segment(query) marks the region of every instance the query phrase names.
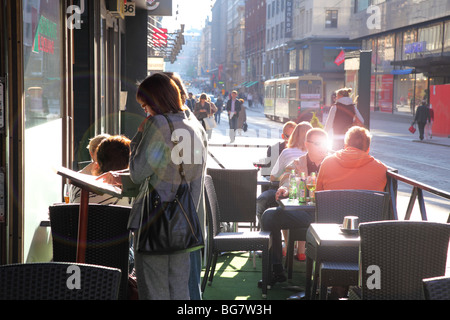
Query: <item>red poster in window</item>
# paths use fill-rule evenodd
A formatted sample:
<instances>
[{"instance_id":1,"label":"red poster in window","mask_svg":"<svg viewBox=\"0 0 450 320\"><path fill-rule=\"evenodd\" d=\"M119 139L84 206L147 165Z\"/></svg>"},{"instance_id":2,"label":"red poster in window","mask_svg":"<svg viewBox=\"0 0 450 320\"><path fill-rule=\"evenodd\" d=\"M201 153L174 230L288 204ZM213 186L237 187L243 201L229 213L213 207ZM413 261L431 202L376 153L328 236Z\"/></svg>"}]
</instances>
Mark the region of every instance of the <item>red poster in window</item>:
<instances>
[{"instance_id":1,"label":"red poster in window","mask_svg":"<svg viewBox=\"0 0 450 320\"><path fill-rule=\"evenodd\" d=\"M341 50L340 54L337 57L334 62L336 65L340 66L345 60L345 54L344 50Z\"/></svg>"},{"instance_id":2,"label":"red poster in window","mask_svg":"<svg viewBox=\"0 0 450 320\"><path fill-rule=\"evenodd\" d=\"M392 113L393 95L393 75L389 74L384 74L386 75L381 75L381 81L380 86L377 90L378 96L378 105L380 109L381 110L379 111Z\"/></svg>"}]
</instances>

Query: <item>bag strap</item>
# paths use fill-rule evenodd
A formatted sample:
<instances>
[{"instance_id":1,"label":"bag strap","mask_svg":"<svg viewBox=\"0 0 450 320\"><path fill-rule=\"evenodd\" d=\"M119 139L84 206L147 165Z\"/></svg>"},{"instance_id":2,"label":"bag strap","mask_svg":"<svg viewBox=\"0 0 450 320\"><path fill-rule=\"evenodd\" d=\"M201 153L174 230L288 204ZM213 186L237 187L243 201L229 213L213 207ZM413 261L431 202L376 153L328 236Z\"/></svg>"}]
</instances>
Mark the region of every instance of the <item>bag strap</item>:
<instances>
[{"instance_id":1,"label":"bag strap","mask_svg":"<svg viewBox=\"0 0 450 320\"><path fill-rule=\"evenodd\" d=\"M169 117L165 114L162 114L166 119L169 125L169 126L171 133L171 140L176 146L179 142L178 137L176 137L173 141L172 139L174 128L173 124ZM182 162L179 165L179 172L183 181L184 178L185 182L186 182L185 172L183 167Z\"/></svg>"}]
</instances>

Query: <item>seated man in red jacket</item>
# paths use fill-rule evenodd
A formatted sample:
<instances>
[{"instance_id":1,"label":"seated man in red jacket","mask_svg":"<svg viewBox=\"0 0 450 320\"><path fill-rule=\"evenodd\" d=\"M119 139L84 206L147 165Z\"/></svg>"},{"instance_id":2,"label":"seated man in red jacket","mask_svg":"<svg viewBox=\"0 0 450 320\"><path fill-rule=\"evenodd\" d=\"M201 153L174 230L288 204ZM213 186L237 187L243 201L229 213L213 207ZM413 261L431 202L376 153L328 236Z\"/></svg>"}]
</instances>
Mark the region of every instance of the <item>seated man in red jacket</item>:
<instances>
[{"instance_id":1,"label":"seated man in red jacket","mask_svg":"<svg viewBox=\"0 0 450 320\"><path fill-rule=\"evenodd\" d=\"M327 190L333 190L354 189L384 191L387 180L386 174L387 168L384 164L369 155L369 149L371 140L371 136L368 130L362 127L357 126L349 128L345 136L345 148L325 158L321 163L317 179L316 191ZM281 229L302 228L307 227L312 223L314 218L307 212L300 212L296 210L288 211L279 207L269 209L265 211L262 217L262 230L272 232L272 247L273 275L272 282L282 282L286 280L281 262L281 241L277 241ZM276 199L279 200L288 196L288 190L286 186L282 186L277 190Z\"/></svg>"},{"instance_id":2,"label":"seated man in red jacket","mask_svg":"<svg viewBox=\"0 0 450 320\"><path fill-rule=\"evenodd\" d=\"M317 181L316 191L327 190L357 189L364 190L369 190L384 191L387 180L386 174L387 168L384 164L369 155L371 136L368 130L362 127L354 126L349 129L345 136L345 148L324 159L320 168Z\"/></svg>"}]
</instances>

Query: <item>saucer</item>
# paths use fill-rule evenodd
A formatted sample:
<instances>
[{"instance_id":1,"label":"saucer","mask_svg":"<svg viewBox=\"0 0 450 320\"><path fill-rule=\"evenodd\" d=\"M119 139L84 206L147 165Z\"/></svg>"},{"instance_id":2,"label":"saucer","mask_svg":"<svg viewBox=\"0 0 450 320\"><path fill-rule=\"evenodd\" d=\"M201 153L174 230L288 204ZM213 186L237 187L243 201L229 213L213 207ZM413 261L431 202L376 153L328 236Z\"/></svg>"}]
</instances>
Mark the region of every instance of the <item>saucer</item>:
<instances>
[{"instance_id":1,"label":"saucer","mask_svg":"<svg viewBox=\"0 0 450 320\"><path fill-rule=\"evenodd\" d=\"M345 234L348 234L353 235L358 234L359 230L360 229L346 229L342 228L342 225L339 225L340 230Z\"/></svg>"}]
</instances>

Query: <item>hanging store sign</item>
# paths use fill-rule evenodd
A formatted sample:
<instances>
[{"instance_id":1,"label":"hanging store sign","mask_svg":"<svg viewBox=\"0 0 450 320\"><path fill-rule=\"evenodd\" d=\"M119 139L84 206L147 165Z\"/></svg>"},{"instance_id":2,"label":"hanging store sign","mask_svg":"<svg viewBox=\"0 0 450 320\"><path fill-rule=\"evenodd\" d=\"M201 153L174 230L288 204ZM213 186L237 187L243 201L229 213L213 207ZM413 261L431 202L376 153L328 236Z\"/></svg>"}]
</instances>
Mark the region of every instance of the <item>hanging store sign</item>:
<instances>
[{"instance_id":1,"label":"hanging store sign","mask_svg":"<svg viewBox=\"0 0 450 320\"><path fill-rule=\"evenodd\" d=\"M422 41L420 42L416 42L408 44L405 44L405 48L404 50L405 54L418 53L426 51L426 41Z\"/></svg>"},{"instance_id":2,"label":"hanging store sign","mask_svg":"<svg viewBox=\"0 0 450 320\"><path fill-rule=\"evenodd\" d=\"M158 28L154 27L152 31L152 36L153 46L156 47L167 47L168 40L168 30L164 28Z\"/></svg>"},{"instance_id":3,"label":"hanging store sign","mask_svg":"<svg viewBox=\"0 0 450 320\"><path fill-rule=\"evenodd\" d=\"M292 37L293 21L293 0L286 0L285 11L285 36L286 38L290 38Z\"/></svg>"},{"instance_id":4,"label":"hanging store sign","mask_svg":"<svg viewBox=\"0 0 450 320\"><path fill-rule=\"evenodd\" d=\"M159 71L163 72L165 69L165 65L164 58L162 57L149 57L148 60L148 70L151 71Z\"/></svg>"},{"instance_id":5,"label":"hanging store sign","mask_svg":"<svg viewBox=\"0 0 450 320\"><path fill-rule=\"evenodd\" d=\"M148 11L149 15L154 16L172 16L172 0L135 0L137 8L144 9Z\"/></svg>"}]
</instances>

